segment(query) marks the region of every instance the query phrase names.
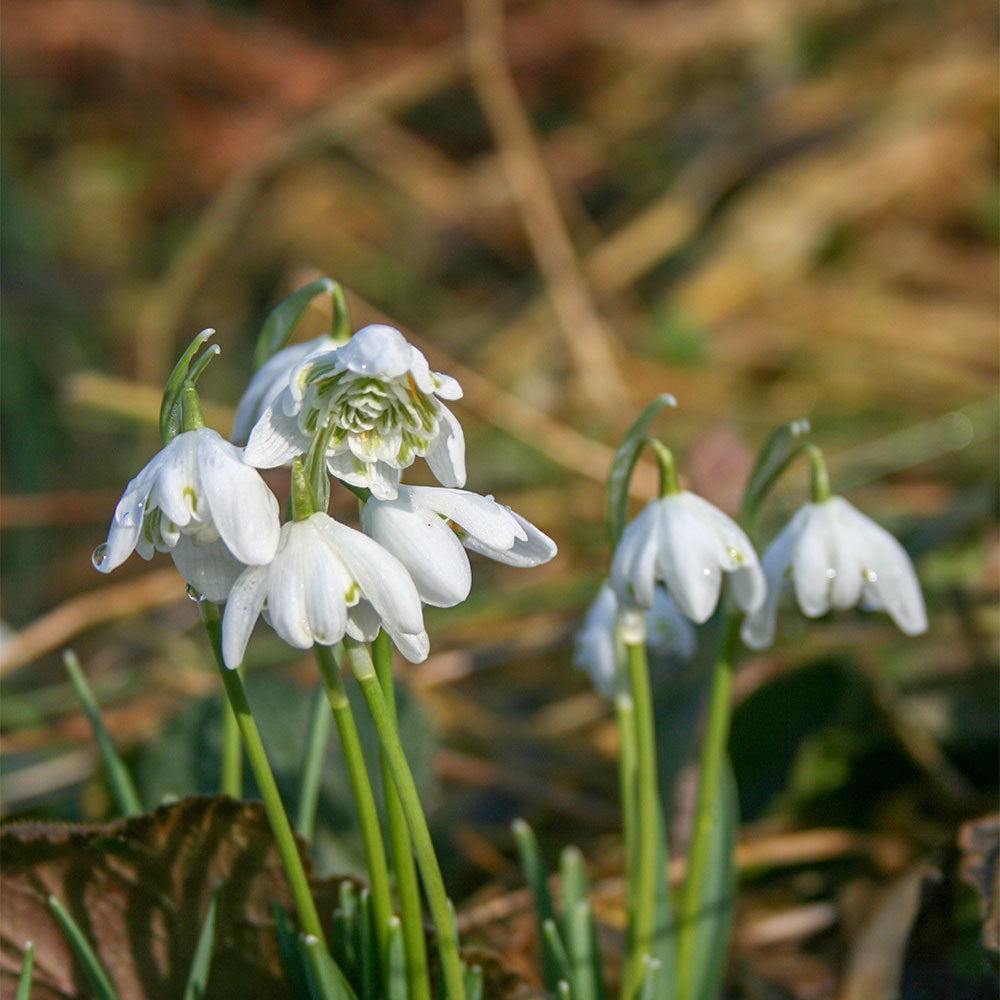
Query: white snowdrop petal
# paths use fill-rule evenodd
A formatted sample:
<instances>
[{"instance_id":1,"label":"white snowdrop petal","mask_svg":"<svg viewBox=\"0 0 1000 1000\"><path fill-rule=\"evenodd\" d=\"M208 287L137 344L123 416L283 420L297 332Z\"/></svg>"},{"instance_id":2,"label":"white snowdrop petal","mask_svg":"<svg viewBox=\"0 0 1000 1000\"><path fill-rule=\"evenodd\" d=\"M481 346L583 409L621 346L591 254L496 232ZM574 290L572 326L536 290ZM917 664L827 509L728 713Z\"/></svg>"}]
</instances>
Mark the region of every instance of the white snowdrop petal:
<instances>
[{"instance_id":1,"label":"white snowdrop petal","mask_svg":"<svg viewBox=\"0 0 1000 1000\"><path fill-rule=\"evenodd\" d=\"M221 604L225 602L234 583L247 567L236 559L221 540L217 539L207 544L198 544L188 535L182 535L170 551L174 564L186 582L205 599Z\"/></svg>"},{"instance_id":2,"label":"white snowdrop petal","mask_svg":"<svg viewBox=\"0 0 1000 1000\"><path fill-rule=\"evenodd\" d=\"M829 611L831 583L834 572L832 551L836 543L836 524L833 513L827 504L807 504L808 515L792 557L792 568L793 584L800 609L807 617L818 617Z\"/></svg>"},{"instance_id":3,"label":"white snowdrop petal","mask_svg":"<svg viewBox=\"0 0 1000 1000\"><path fill-rule=\"evenodd\" d=\"M359 329L337 352L337 359L344 369L363 375L377 375L392 378L406 374L410 359L410 346L400 332L392 327L382 324L372 324Z\"/></svg>"},{"instance_id":4,"label":"white snowdrop petal","mask_svg":"<svg viewBox=\"0 0 1000 1000\"><path fill-rule=\"evenodd\" d=\"M424 507L415 507L401 496L397 501L368 500L362 511L362 525L366 533L398 559L408 571L423 602L438 607L451 607L465 600L471 588L471 571L466 553L454 533L436 513Z\"/></svg>"},{"instance_id":5,"label":"white snowdrop petal","mask_svg":"<svg viewBox=\"0 0 1000 1000\"><path fill-rule=\"evenodd\" d=\"M863 583L864 541L855 520L849 516L845 517L844 512L838 505L828 502L831 522L836 525L830 552L830 566L828 571L830 604L833 608L844 609L856 606L861 596Z\"/></svg>"},{"instance_id":6,"label":"white snowdrop petal","mask_svg":"<svg viewBox=\"0 0 1000 1000\"><path fill-rule=\"evenodd\" d=\"M244 459L247 464L257 468L272 468L285 465L298 455L306 454L312 439L300 429L297 415L285 413L282 407L283 401L290 398L290 391L286 389L266 408L253 428L244 451Z\"/></svg>"},{"instance_id":7,"label":"white snowdrop petal","mask_svg":"<svg viewBox=\"0 0 1000 1000\"><path fill-rule=\"evenodd\" d=\"M521 568L530 568L551 560L557 554L557 547L551 539L520 515L507 509L525 537L517 537L509 548L501 549L482 544L480 540L470 535L462 540L465 547L499 562Z\"/></svg>"},{"instance_id":8,"label":"white snowdrop petal","mask_svg":"<svg viewBox=\"0 0 1000 1000\"><path fill-rule=\"evenodd\" d=\"M446 374L434 372L432 375L434 387L433 391L439 398L451 401L459 399L463 397L463 391L459 382L454 378Z\"/></svg>"},{"instance_id":9,"label":"white snowdrop petal","mask_svg":"<svg viewBox=\"0 0 1000 1000\"><path fill-rule=\"evenodd\" d=\"M646 612L647 644L650 650L661 655L674 655L683 660L689 660L693 657L696 647L696 633L690 619L681 614L676 605L662 586L655 587L652 607Z\"/></svg>"},{"instance_id":10,"label":"white snowdrop petal","mask_svg":"<svg viewBox=\"0 0 1000 1000\"><path fill-rule=\"evenodd\" d=\"M197 431L188 431L179 434L170 441L153 461L157 463L155 483L149 497L149 508L158 507L168 519L182 530L196 514L207 511L204 500L199 494L198 454L199 436Z\"/></svg>"},{"instance_id":11,"label":"white snowdrop petal","mask_svg":"<svg viewBox=\"0 0 1000 1000\"><path fill-rule=\"evenodd\" d=\"M767 592L765 600L758 609L746 615L741 627L741 636L747 647L760 650L768 647L773 641L778 606L785 579L802 527L807 521L807 510L801 507L789 522L775 538L766 551L761 561L761 566L766 582Z\"/></svg>"},{"instance_id":12,"label":"white snowdrop petal","mask_svg":"<svg viewBox=\"0 0 1000 1000\"><path fill-rule=\"evenodd\" d=\"M401 632L388 625L386 629L396 647L409 662L420 663L426 659L429 653L429 638L426 632L422 630L415 633L407 633Z\"/></svg>"},{"instance_id":13,"label":"white snowdrop petal","mask_svg":"<svg viewBox=\"0 0 1000 1000\"><path fill-rule=\"evenodd\" d=\"M246 564L263 564L271 561L277 549L280 527L278 502L255 469L242 462L242 451L206 427L199 438L198 461L201 485L214 524L220 536L237 559Z\"/></svg>"},{"instance_id":14,"label":"white snowdrop petal","mask_svg":"<svg viewBox=\"0 0 1000 1000\"><path fill-rule=\"evenodd\" d=\"M652 604L655 575L660 540L659 529L659 519L656 514L655 501L651 501L625 529L613 557L611 571L611 580L620 601L627 602L635 601L645 608Z\"/></svg>"},{"instance_id":15,"label":"white snowdrop petal","mask_svg":"<svg viewBox=\"0 0 1000 1000\"><path fill-rule=\"evenodd\" d=\"M394 499L397 495L400 478L400 470L392 467L379 460L367 467L366 484L374 496L380 499Z\"/></svg>"},{"instance_id":16,"label":"white snowdrop petal","mask_svg":"<svg viewBox=\"0 0 1000 1000\"><path fill-rule=\"evenodd\" d=\"M429 467L434 475L443 486L460 488L464 486L466 481L465 450L464 433L458 420L446 407L439 405L438 412L440 423L438 436L434 445L425 457Z\"/></svg>"},{"instance_id":17,"label":"white snowdrop petal","mask_svg":"<svg viewBox=\"0 0 1000 1000\"><path fill-rule=\"evenodd\" d=\"M511 511L490 498L464 490L416 486L404 486L399 489L415 506L422 506L460 526L467 535L479 541L482 545L497 549L510 549L519 536L527 537Z\"/></svg>"},{"instance_id":18,"label":"white snowdrop petal","mask_svg":"<svg viewBox=\"0 0 1000 1000\"><path fill-rule=\"evenodd\" d=\"M116 507L106 542L95 550L93 564L100 572L109 573L124 562L141 541L142 524L148 507L148 499L154 483L156 468L155 459L143 468L128 484ZM152 551L145 558L151 558Z\"/></svg>"},{"instance_id":19,"label":"white snowdrop petal","mask_svg":"<svg viewBox=\"0 0 1000 1000\"><path fill-rule=\"evenodd\" d=\"M325 553L324 547L306 522L288 522L282 529L285 536L277 554L269 567L267 595L268 616L271 626L284 641L297 648L309 648L314 642L308 618L306 593Z\"/></svg>"},{"instance_id":20,"label":"white snowdrop petal","mask_svg":"<svg viewBox=\"0 0 1000 1000\"><path fill-rule=\"evenodd\" d=\"M331 551L321 552L326 543L316 531L315 544L317 548L316 557L308 569L309 575L305 579L304 595L306 616L313 639L321 644L330 645L339 641L343 637L347 619L347 595L356 600L353 584L336 554Z\"/></svg>"},{"instance_id":21,"label":"white snowdrop petal","mask_svg":"<svg viewBox=\"0 0 1000 1000\"><path fill-rule=\"evenodd\" d=\"M423 630L423 621L421 601L413 582L402 563L378 543L360 532L343 525L323 515L324 520L317 523L335 548L352 577L360 586L362 595L369 600L387 627L406 633L417 633Z\"/></svg>"},{"instance_id":22,"label":"white snowdrop petal","mask_svg":"<svg viewBox=\"0 0 1000 1000\"><path fill-rule=\"evenodd\" d=\"M658 510L659 542L657 546L657 577L662 579L679 610L696 623L701 624L709 618L717 605L722 579L721 560L725 552L724 544L698 510L689 506L684 500L685 493L663 497Z\"/></svg>"},{"instance_id":23,"label":"white snowdrop petal","mask_svg":"<svg viewBox=\"0 0 1000 1000\"><path fill-rule=\"evenodd\" d=\"M261 612L267 592L268 572L266 567L253 566L246 569L236 580L230 590L222 620L222 647L224 664L234 670L242 662L247 644L255 623Z\"/></svg>"}]
</instances>

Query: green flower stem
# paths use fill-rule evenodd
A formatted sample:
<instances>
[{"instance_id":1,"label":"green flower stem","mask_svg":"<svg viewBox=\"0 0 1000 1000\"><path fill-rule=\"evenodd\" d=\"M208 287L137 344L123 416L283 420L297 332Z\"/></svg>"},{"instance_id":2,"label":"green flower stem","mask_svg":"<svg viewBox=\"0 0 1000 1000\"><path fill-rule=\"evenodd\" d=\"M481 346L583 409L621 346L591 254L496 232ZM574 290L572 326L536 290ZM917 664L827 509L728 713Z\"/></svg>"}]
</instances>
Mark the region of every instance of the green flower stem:
<instances>
[{"instance_id":1,"label":"green flower stem","mask_svg":"<svg viewBox=\"0 0 1000 1000\"><path fill-rule=\"evenodd\" d=\"M314 936L326 946L326 939L311 893L296 841L289 822L255 722L250 709L239 672L226 668L222 657L220 612L216 604L203 600L198 603L202 619L208 633L229 703L235 716L251 768L255 777L283 864L303 931Z\"/></svg>"},{"instance_id":2,"label":"green flower stem","mask_svg":"<svg viewBox=\"0 0 1000 1000\"><path fill-rule=\"evenodd\" d=\"M706 725L702 746L694 820L686 874L681 893L678 938L678 995L681 1000L688 998L693 957L713 825L717 820L719 808L716 798L721 785L720 778L727 747L730 727L733 668L738 648L740 612L730 603L726 608L719 651L713 670Z\"/></svg>"},{"instance_id":3,"label":"green flower stem","mask_svg":"<svg viewBox=\"0 0 1000 1000\"><path fill-rule=\"evenodd\" d=\"M634 709L635 744L636 802L634 878L635 897L630 908L630 945L626 960L622 997L633 998L641 983L644 973L643 958L652 954L652 939L655 911L656 862L660 825L656 810L660 809L652 703L645 643L626 643L627 668Z\"/></svg>"},{"instance_id":4,"label":"green flower stem","mask_svg":"<svg viewBox=\"0 0 1000 1000\"><path fill-rule=\"evenodd\" d=\"M236 799L241 799L243 792L243 765L239 726L231 704L227 700L223 715L222 752L221 763L221 792Z\"/></svg>"},{"instance_id":5,"label":"green flower stem","mask_svg":"<svg viewBox=\"0 0 1000 1000\"><path fill-rule=\"evenodd\" d=\"M813 503L822 503L830 499L832 495L827 467L821 451L816 445L808 445L805 449L809 456L811 464L811 499Z\"/></svg>"},{"instance_id":6,"label":"green flower stem","mask_svg":"<svg viewBox=\"0 0 1000 1000\"><path fill-rule=\"evenodd\" d=\"M457 937L450 906L428 828L411 772L387 707L371 657L365 645L346 637L344 643L352 668L364 695L408 823L431 917L438 937L445 996L450 1000L465 1000L464 978Z\"/></svg>"},{"instance_id":7,"label":"green flower stem","mask_svg":"<svg viewBox=\"0 0 1000 1000\"><path fill-rule=\"evenodd\" d=\"M388 971L389 923L393 915L385 850L374 797L363 757L359 736L339 666L330 647L316 643L313 649L327 697L339 736L360 826L370 884L371 897L380 956L384 973Z\"/></svg>"},{"instance_id":8,"label":"green flower stem","mask_svg":"<svg viewBox=\"0 0 1000 1000\"><path fill-rule=\"evenodd\" d=\"M626 913L632 913L636 904L637 879L636 854L637 815L636 777L637 757L634 704L631 695L621 690L615 697L616 720L619 734L619 778L622 807L626 886ZM627 927L626 952L630 949L632 927Z\"/></svg>"},{"instance_id":9,"label":"green flower stem","mask_svg":"<svg viewBox=\"0 0 1000 1000\"><path fill-rule=\"evenodd\" d=\"M321 790L322 772L332 719L327 703L323 686L319 685L316 690L311 707L303 761L296 826L300 834L311 842L314 836L318 801Z\"/></svg>"},{"instance_id":10,"label":"green flower stem","mask_svg":"<svg viewBox=\"0 0 1000 1000\"><path fill-rule=\"evenodd\" d=\"M430 989L425 938L418 882L409 833L401 801L393 783L390 767L385 752L380 752L380 760L388 829L402 924L402 933L406 962L407 1000L430 1000ZM372 644L373 661L389 714L398 735L398 722L393 684L392 663L392 643L387 633L381 631Z\"/></svg>"}]
</instances>

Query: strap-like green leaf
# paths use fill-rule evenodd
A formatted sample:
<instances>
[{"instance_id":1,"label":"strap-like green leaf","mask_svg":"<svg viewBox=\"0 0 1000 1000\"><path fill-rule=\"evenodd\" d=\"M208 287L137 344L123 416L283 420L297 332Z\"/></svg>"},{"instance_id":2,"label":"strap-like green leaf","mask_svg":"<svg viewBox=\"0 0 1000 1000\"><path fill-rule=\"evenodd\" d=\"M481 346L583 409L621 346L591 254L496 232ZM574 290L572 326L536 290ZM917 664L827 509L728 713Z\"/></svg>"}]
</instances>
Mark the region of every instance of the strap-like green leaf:
<instances>
[{"instance_id":1,"label":"strap-like green leaf","mask_svg":"<svg viewBox=\"0 0 1000 1000\"><path fill-rule=\"evenodd\" d=\"M810 428L808 420L799 419L780 426L770 436L760 451L745 488L740 513L740 523L753 535L764 500L777 479L789 464L804 448Z\"/></svg>"},{"instance_id":2,"label":"strap-like green leaf","mask_svg":"<svg viewBox=\"0 0 1000 1000\"><path fill-rule=\"evenodd\" d=\"M210 970L214 943L216 916L221 885L221 881L213 889L199 935L184 995L184 1000L205 1000L207 984Z\"/></svg>"},{"instance_id":3,"label":"strap-like green leaf","mask_svg":"<svg viewBox=\"0 0 1000 1000\"><path fill-rule=\"evenodd\" d=\"M548 887L548 873L533 831L525 821L518 818L513 821L511 827L518 851L521 864L527 882L532 891L535 907L539 934L542 939L542 976L547 989L555 992L560 974L557 963L546 945L543 930L546 922L556 920Z\"/></svg>"},{"instance_id":4,"label":"strap-like green leaf","mask_svg":"<svg viewBox=\"0 0 1000 1000\"><path fill-rule=\"evenodd\" d=\"M483 1000L484 982L484 976L482 967L478 965L473 965L472 967L464 966L464 980L465 984L466 1000Z\"/></svg>"},{"instance_id":5,"label":"strap-like green leaf","mask_svg":"<svg viewBox=\"0 0 1000 1000\"><path fill-rule=\"evenodd\" d=\"M596 931L592 909L588 900L584 898L577 901L572 910L565 915L567 946L572 967L575 1000L601 1000L604 994L599 958L596 947Z\"/></svg>"},{"instance_id":6,"label":"strap-like green leaf","mask_svg":"<svg viewBox=\"0 0 1000 1000\"><path fill-rule=\"evenodd\" d=\"M629 482L649 427L660 410L667 406L676 406L676 399L670 393L663 393L647 405L626 432L614 455L608 479L607 492L607 521L611 547L616 547L624 529L627 519L628 493Z\"/></svg>"},{"instance_id":7,"label":"strap-like green leaf","mask_svg":"<svg viewBox=\"0 0 1000 1000\"><path fill-rule=\"evenodd\" d=\"M305 967L311 994L315 1000L357 1000L357 997L341 969L316 937L300 934L298 940L305 959Z\"/></svg>"},{"instance_id":8,"label":"strap-like green leaf","mask_svg":"<svg viewBox=\"0 0 1000 1000\"><path fill-rule=\"evenodd\" d=\"M305 957L298 944L296 932L287 914L279 904L273 903L272 910L277 937L286 983L294 1000L313 1000L307 981Z\"/></svg>"},{"instance_id":9,"label":"strap-like green leaf","mask_svg":"<svg viewBox=\"0 0 1000 1000\"><path fill-rule=\"evenodd\" d=\"M573 984L573 969L564 943L554 920L549 919L542 925L542 941L543 949L551 956L552 962L557 971L556 981L557 985L563 981Z\"/></svg>"},{"instance_id":10,"label":"strap-like green leaf","mask_svg":"<svg viewBox=\"0 0 1000 1000\"><path fill-rule=\"evenodd\" d=\"M285 347L294 329L311 301L324 292L332 296L334 311L334 335L338 336L346 324L346 302L341 286L328 277L322 277L294 291L274 307L265 320L260 332L254 354L253 365L255 371L277 352Z\"/></svg>"},{"instance_id":11,"label":"strap-like green leaf","mask_svg":"<svg viewBox=\"0 0 1000 1000\"><path fill-rule=\"evenodd\" d=\"M74 953L79 961L90 984L98 1000L118 1000L118 996L107 974L85 936L69 913L54 896L48 896L48 904L56 920L66 935Z\"/></svg>"},{"instance_id":12,"label":"strap-like green leaf","mask_svg":"<svg viewBox=\"0 0 1000 1000\"><path fill-rule=\"evenodd\" d=\"M726 969L736 880L734 853L739 824L738 794L730 762L727 756L720 773L720 786L716 799L718 810L712 826L708 857L691 952L690 1000L716 1000L720 993Z\"/></svg>"},{"instance_id":13,"label":"strap-like green leaf","mask_svg":"<svg viewBox=\"0 0 1000 1000\"><path fill-rule=\"evenodd\" d=\"M661 982L666 986L672 981L663 975L663 971L658 960L647 957L644 959L645 965L645 973L636 996L636 1000L669 1000L671 994L666 992L661 993Z\"/></svg>"},{"instance_id":14,"label":"strap-like green leaf","mask_svg":"<svg viewBox=\"0 0 1000 1000\"><path fill-rule=\"evenodd\" d=\"M32 941L28 941L25 945L25 949L18 984L15 1000L30 1000L34 959L34 949Z\"/></svg>"},{"instance_id":15,"label":"strap-like green leaf","mask_svg":"<svg viewBox=\"0 0 1000 1000\"><path fill-rule=\"evenodd\" d=\"M167 444L181 429L180 397L185 383L189 376L189 372L193 358L201 347L216 331L211 328L206 328L197 335L179 359L167 381L162 400L159 418L159 427L163 445ZM198 369L199 374L207 362L203 362Z\"/></svg>"},{"instance_id":16,"label":"strap-like green leaf","mask_svg":"<svg viewBox=\"0 0 1000 1000\"><path fill-rule=\"evenodd\" d=\"M389 920L388 935L388 973L385 991L386 1000L407 1000L408 992L406 962L402 925L398 916L393 915Z\"/></svg>"},{"instance_id":17,"label":"strap-like green leaf","mask_svg":"<svg viewBox=\"0 0 1000 1000\"><path fill-rule=\"evenodd\" d=\"M587 899L589 887L585 863L582 853L577 847L570 845L563 849L560 856L560 888L561 916L560 927L563 938L569 943L571 936L569 932L571 917L579 903Z\"/></svg>"},{"instance_id":18,"label":"strap-like green leaf","mask_svg":"<svg viewBox=\"0 0 1000 1000\"><path fill-rule=\"evenodd\" d=\"M115 747L103 723L98 705L74 652L68 649L63 652L63 662L77 695L88 718L101 759L107 773L112 792L121 815L132 815L142 812L142 806L130 774Z\"/></svg>"}]
</instances>

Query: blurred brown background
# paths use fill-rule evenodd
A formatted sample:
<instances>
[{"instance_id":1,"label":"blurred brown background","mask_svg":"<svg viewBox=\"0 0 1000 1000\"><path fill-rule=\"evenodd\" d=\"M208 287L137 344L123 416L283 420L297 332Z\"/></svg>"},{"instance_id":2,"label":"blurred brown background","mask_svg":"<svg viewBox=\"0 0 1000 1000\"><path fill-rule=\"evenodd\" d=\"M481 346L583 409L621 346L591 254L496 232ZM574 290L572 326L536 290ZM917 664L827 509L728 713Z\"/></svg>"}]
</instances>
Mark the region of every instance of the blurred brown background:
<instances>
[{"instance_id":1,"label":"blurred brown background","mask_svg":"<svg viewBox=\"0 0 1000 1000\"><path fill-rule=\"evenodd\" d=\"M810 886L782 882L779 903L819 923L795 924L786 979L774 972L752 931L753 913L741 925L756 968L800 995L825 995L843 972L843 952L880 886L930 850L953 844L958 823L996 803L997 374L997 20L994 5L976 0L675 0L494 3L372 0L362 3L143 3L120 0L9 0L4 4L2 120L3 283L2 432L4 812L99 817L110 808L86 726L65 683L57 651L73 643L93 680L117 741L142 766L144 748L195 739L177 721L190 701L212 697L216 686L183 589L166 562L133 560L110 580L89 567L122 487L155 450L158 395L175 358L198 329L214 325L223 352L199 385L221 432L248 376L253 339L268 308L289 291L324 272L348 288L355 324L388 318L464 385L470 488L508 502L557 539L560 558L530 573L477 563L473 599L456 611L428 614L433 657L406 675L442 738L431 767L456 854L450 881L458 897L516 885L505 822L525 812L559 843L571 836L614 869L614 737L605 708L570 665L570 635L606 569L602 482L616 437L653 394L672 391L680 406L659 424L690 486L732 512L754 451L775 424L805 415L829 455L835 488L899 534L918 562L933 622L927 638L903 641L884 619L851 615L805 630L795 611L784 616L786 643L745 661L733 742L745 817L761 836L832 825L875 837L882 855L849 844ZM665 684L663 720L683 702L672 759L681 767L704 663ZM260 676L309 692L310 665L261 638ZM804 497L802 469L780 488L769 531ZM773 905L767 890L750 881L747 907ZM319 332L327 318L316 308L297 337Z\"/></svg>"}]
</instances>

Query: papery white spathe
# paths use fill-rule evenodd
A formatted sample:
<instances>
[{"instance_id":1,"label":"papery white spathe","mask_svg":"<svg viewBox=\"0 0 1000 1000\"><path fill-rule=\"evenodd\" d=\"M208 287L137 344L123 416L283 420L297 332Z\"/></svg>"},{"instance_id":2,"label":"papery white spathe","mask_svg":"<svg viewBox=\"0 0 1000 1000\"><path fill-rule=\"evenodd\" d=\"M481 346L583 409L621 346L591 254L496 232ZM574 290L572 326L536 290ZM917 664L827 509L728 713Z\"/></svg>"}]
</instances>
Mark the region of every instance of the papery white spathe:
<instances>
[{"instance_id":1,"label":"papery white spathe","mask_svg":"<svg viewBox=\"0 0 1000 1000\"><path fill-rule=\"evenodd\" d=\"M784 581L790 576L801 611L811 619L824 614L831 608L843 609L859 605L867 610L885 610L904 633L912 636L926 631L927 619L923 598L913 565L901 544L889 533L840 496L834 496L824 501L803 504L770 545L761 561L768 585L767 599L759 609L745 618L740 634L750 648L765 649L773 639L778 602Z\"/></svg>"},{"instance_id":2,"label":"papery white spathe","mask_svg":"<svg viewBox=\"0 0 1000 1000\"><path fill-rule=\"evenodd\" d=\"M430 371L425 356L392 327L377 324L361 328L343 347L306 358L296 369L289 384L264 411L250 435L246 450L248 462L260 468L282 465L307 451L316 434L331 426L326 453L329 473L354 486L367 487L380 499L395 498L401 471L422 455L440 483L449 487L462 487L465 482L464 434L458 421L439 399L459 399L463 392L455 378Z\"/></svg>"},{"instance_id":3,"label":"papery white spathe","mask_svg":"<svg viewBox=\"0 0 1000 1000\"><path fill-rule=\"evenodd\" d=\"M178 434L129 482L118 504L106 543L94 550L93 563L99 571L108 573L123 563L134 550L148 560L155 550L171 552L179 569L189 583L211 600L223 601L237 565L269 563L277 548L280 528L277 501L256 470L244 463L242 451L209 428L202 427Z\"/></svg>"},{"instance_id":4,"label":"papery white spathe","mask_svg":"<svg viewBox=\"0 0 1000 1000\"><path fill-rule=\"evenodd\" d=\"M237 406L234 418L232 440L238 442L245 441L254 425L283 389L287 388L296 369L311 355L333 350L345 342L328 335L322 335L311 340L290 345L272 355L253 375Z\"/></svg>"},{"instance_id":5,"label":"papery white spathe","mask_svg":"<svg viewBox=\"0 0 1000 1000\"><path fill-rule=\"evenodd\" d=\"M723 573L730 574L734 600L745 611L755 611L765 600L766 584L755 550L744 532L733 520L704 499L687 491L680 491L652 500L625 529L613 558L610 581L623 605L652 606L655 582L662 582L680 612L699 625L709 618L717 605Z\"/></svg>"},{"instance_id":6,"label":"papery white spathe","mask_svg":"<svg viewBox=\"0 0 1000 1000\"><path fill-rule=\"evenodd\" d=\"M420 598L404 566L374 540L319 511L304 520L283 524L276 554L268 565L248 567L233 584L222 620L222 644L224 663L232 669L240 665L255 621L261 613L279 636L295 648L307 648L316 643L331 645L341 640L345 633L360 641L371 641L383 626L405 657L416 663L426 658L429 644L424 630Z\"/></svg>"},{"instance_id":7,"label":"papery white spathe","mask_svg":"<svg viewBox=\"0 0 1000 1000\"><path fill-rule=\"evenodd\" d=\"M548 561L557 553L556 545L550 538L518 514L489 497L458 489L399 485L397 498L390 500L368 499L360 515L363 530L396 556L407 568L423 601L432 606L450 607L462 602L468 595L471 585L471 570L465 548L500 562L519 567L532 567Z\"/></svg>"},{"instance_id":8,"label":"papery white spathe","mask_svg":"<svg viewBox=\"0 0 1000 1000\"><path fill-rule=\"evenodd\" d=\"M576 667L587 671L596 690L609 698L615 693L615 678L618 664L625 661L625 649L619 626L619 604L613 588L609 582L605 582L587 612L582 627L575 635L573 663ZM665 658L669 657L684 661L690 660L694 654L696 643L695 630L690 620L681 614L663 587L657 586L654 591L652 606L643 612L646 645L651 657Z\"/></svg>"}]
</instances>

